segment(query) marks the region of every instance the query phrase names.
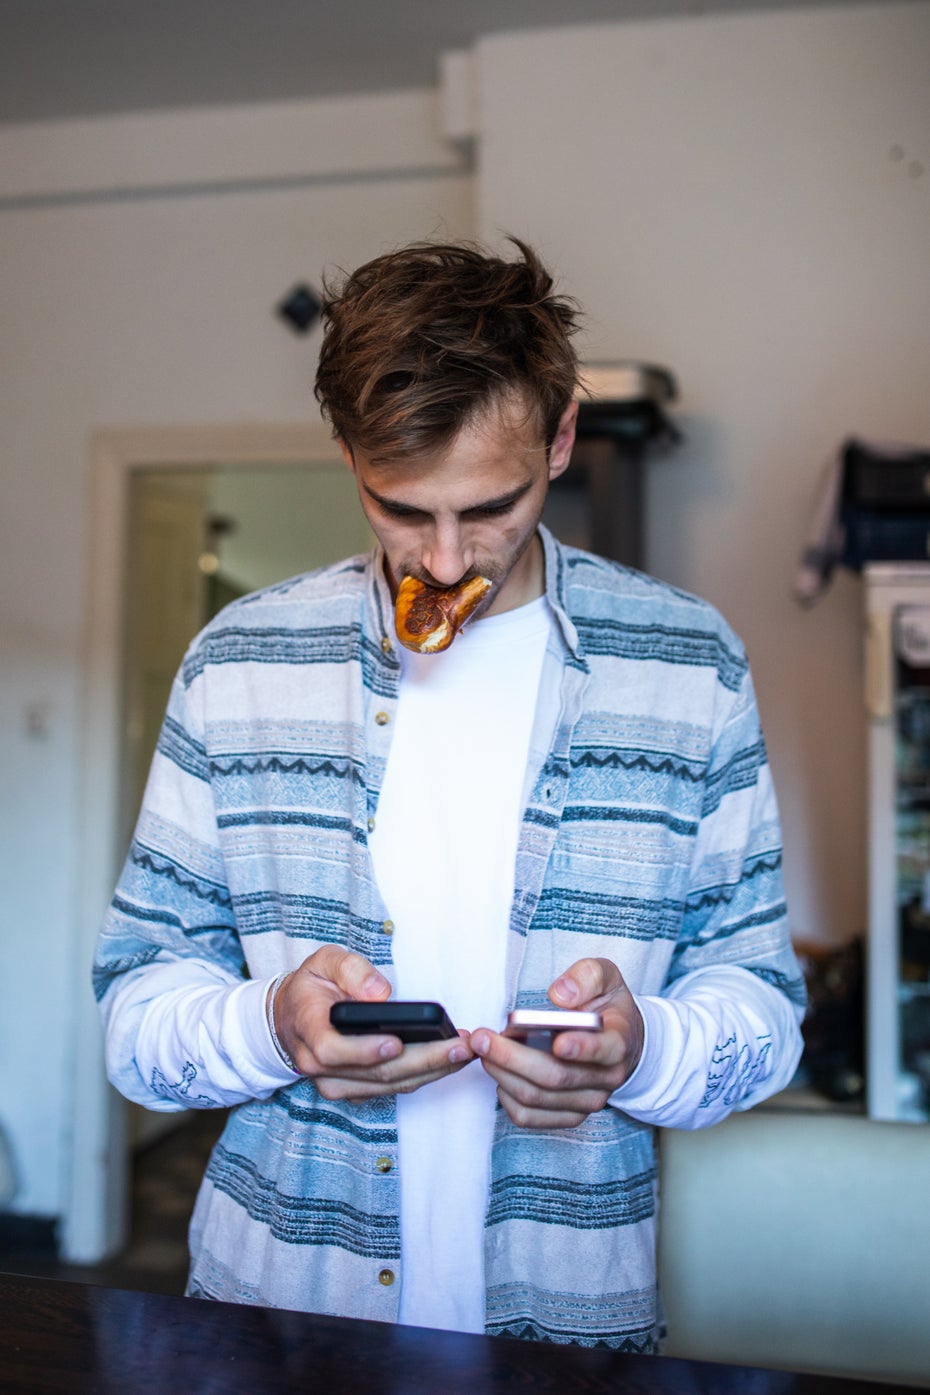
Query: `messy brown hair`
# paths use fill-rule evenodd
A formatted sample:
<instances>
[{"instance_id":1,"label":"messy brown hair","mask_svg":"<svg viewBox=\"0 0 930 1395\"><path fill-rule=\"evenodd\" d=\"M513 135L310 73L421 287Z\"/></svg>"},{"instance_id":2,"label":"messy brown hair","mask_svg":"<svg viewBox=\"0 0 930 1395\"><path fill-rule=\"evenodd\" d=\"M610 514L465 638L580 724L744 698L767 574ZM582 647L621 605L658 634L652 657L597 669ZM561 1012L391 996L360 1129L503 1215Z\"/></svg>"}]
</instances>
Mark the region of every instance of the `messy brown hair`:
<instances>
[{"instance_id":1,"label":"messy brown hair","mask_svg":"<svg viewBox=\"0 0 930 1395\"><path fill-rule=\"evenodd\" d=\"M552 293L553 279L531 247L512 237L521 259L507 261L470 244L416 243L373 259L336 285L324 283L324 336L314 392L337 438L379 463L445 450L464 427L489 410L515 398L525 404L548 448L578 382L578 359L571 341L579 325L575 303Z\"/></svg>"}]
</instances>

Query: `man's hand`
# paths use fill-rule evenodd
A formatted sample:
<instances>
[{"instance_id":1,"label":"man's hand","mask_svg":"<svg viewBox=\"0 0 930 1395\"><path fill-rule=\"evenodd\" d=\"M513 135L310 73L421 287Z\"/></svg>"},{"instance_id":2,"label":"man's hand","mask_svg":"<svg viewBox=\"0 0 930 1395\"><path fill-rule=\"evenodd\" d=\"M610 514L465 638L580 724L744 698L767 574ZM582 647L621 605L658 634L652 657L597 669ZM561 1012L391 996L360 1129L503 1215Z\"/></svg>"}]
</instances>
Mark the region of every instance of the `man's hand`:
<instances>
[{"instance_id":1,"label":"man's hand","mask_svg":"<svg viewBox=\"0 0 930 1395\"><path fill-rule=\"evenodd\" d=\"M466 1038L404 1046L398 1038L386 1035L342 1035L330 1026L329 1015L332 1003L348 999L377 1002L386 1000L391 992L389 981L361 956L335 946L325 946L313 953L281 983L274 1003L275 1029L282 1045L301 1072L312 1080L324 1099L361 1099L412 1091L457 1070L475 1058Z\"/></svg>"},{"instance_id":2,"label":"man's hand","mask_svg":"<svg viewBox=\"0 0 930 1395\"><path fill-rule=\"evenodd\" d=\"M554 1040L552 1054L524 1045L482 1027L471 1033L470 1043L486 1070L497 1082L500 1102L511 1120L519 1126L539 1129L570 1128L582 1123L587 1116L603 1109L611 1093L627 1080L637 1065L642 1050L644 1030L641 1015L617 967L609 959L581 959L557 979L549 989L549 998L558 1009L599 1011L604 1019L602 1032L562 1032Z\"/></svg>"}]
</instances>

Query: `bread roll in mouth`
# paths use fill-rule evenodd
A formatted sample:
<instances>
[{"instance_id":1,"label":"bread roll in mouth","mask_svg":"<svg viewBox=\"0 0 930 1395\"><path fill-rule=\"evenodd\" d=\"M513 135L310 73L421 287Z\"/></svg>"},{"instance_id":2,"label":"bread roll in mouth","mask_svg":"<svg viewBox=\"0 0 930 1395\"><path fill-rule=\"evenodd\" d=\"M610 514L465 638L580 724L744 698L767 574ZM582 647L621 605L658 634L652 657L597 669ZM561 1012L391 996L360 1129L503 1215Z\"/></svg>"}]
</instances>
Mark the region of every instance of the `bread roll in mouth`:
<instances>
[{"instance_id":1,"label":"bread roll in mouth","mask_svg":"<svg viewBox=\"0 0 930 1395\"><path fill-rule=\"evenodd\" d=\"M458 631L490 589L492 582L483 576L477 576L463 583L447 588L433 587L407 574L400 584L395 604L395 628L400 643L414 652L425 654L437 653L449 647Z\"/></svg>"}]
</instances>

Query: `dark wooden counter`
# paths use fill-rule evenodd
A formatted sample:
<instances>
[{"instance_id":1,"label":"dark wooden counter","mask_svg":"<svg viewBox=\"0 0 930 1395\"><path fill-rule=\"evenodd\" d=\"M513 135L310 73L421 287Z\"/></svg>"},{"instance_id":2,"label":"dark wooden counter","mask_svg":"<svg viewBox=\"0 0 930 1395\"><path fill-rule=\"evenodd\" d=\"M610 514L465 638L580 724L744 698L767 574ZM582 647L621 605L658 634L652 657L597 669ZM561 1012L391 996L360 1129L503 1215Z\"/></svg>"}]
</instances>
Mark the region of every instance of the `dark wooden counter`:
<instances>
[{"instance_id":1,"label":"dark wooden counter","mask_svg":"<svg viewBox=\"0 0 930 1395\"><path fill-rule=\"evenodd\" d=\"M906 1387L662 1358L626 1356L611 1352L442 1332L225 1304L0 1274L0 1391L5 1395L46 1395L77 1391L103 1395L311 1395L433 1395L527 1395L546 1392L552 1395L633 1395L844 1395L905 1395Z\"/></svg>"}]
</instances>

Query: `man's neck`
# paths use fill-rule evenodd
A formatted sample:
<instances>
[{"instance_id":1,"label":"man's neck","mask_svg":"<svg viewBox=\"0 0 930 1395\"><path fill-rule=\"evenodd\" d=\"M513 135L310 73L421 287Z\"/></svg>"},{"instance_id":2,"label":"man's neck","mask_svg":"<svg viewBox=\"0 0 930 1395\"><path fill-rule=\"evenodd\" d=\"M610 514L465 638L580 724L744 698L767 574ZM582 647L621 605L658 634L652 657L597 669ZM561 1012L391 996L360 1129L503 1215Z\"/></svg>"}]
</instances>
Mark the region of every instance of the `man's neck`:
<instances>
[{"instance_id":1,"label":"man's neck","mask_svg":"<svg viewBox=\"0 0 930 1395\"><path fill-rule=\"evenodd\" d=\"M545 594L545 566L544 551L541 538L536 532L503 586L484 614L492 616L516 609Z\"/></svg>"}]
</instances>

